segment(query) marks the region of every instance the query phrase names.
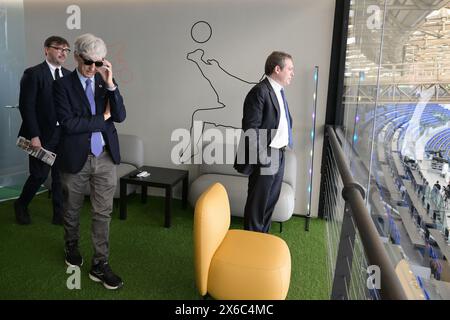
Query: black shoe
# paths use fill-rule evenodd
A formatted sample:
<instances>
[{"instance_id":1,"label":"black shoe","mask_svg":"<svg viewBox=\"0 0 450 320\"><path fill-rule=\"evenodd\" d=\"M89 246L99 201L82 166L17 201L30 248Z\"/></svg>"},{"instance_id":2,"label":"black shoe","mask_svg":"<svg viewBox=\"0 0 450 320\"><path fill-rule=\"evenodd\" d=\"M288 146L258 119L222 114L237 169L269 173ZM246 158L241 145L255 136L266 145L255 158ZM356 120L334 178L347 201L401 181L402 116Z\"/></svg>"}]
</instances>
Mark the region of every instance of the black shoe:
<instances>
[{"instance_id":1,"label":"black shoe","mask_svg":"<svg viewBox=\"0 0 450 320\"><path fill-rule=\"evenodd\" d=\"M58 215L53 215L52 222L52 224L57 225L63 225L63 219L62 214L56 214Z\"/></svg>"},{"instance_id":2,"label":"black shoe","mask_svg":"<svg viewBox=\"0 0 450 320\"><path fill-rule=\"evenodd\" d=\"M15 201L14 203L15 215L17 223L23 225L27 225L31 223L31 219L27 208L23 207L19 202L20 201Z\"/></svg>"},{"instance_id":3,"label":"black shoe","mask_svg":"<svg viewBox=\"0 0 450 320\"><path fill-rule=\"evenodd\" d=\"M96 282L102 282L105 288L113 290L121 288L123 286L123 282L121 278L113 273L110 266L109 266L108 262L100 262L99 264L93 265L89 274L90 279Z\"/></svg>"},{"instance_id":4,"label":"black shoe","mask_svg":"<svg viewBox=\"0 0 450 320\"><path fill-rule=\"evenodd\" d=\"M83 264L83 260L78 248L78 247L77 243L73 245L67 245L65 249L65 263L69 266L76 266L81 267Z\"/></svg>"}]
</instances>

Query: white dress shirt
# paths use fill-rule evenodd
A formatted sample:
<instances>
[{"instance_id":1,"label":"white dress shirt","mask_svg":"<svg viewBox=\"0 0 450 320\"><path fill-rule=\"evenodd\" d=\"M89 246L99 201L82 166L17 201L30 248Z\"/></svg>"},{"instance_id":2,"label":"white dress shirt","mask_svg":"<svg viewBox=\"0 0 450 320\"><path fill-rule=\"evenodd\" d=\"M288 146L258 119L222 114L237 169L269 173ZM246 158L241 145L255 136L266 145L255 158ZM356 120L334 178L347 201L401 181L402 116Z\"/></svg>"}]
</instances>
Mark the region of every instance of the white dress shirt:
<instances>
[{"instance_id":1,"label":"white dress shirt","mask_svg":"<svg viewBox=\"0 0 450 320\"><path fill-rule=\"evenodd\" d=\"M267 78L273 89L276 95L279 106L280 114L279 122L277 131L270 144L270 147L279 149L288 145L289 143L289 132L287 118L284 103L281 94L281 90L283 87L277 82L270 77Z\"/></svg>"},{"instance_id":2,"label":"white dress shirt","mask_svg":"<svg viewBox=\"0 0 450 320\"><path fill-rule=\"evenodd\" d=\"M55 69L58 68L59 73L60 77L63 77L62 70L61 71L61 66L57 66L59 67L52 65L47 59L46 61L50 69L51 73L52 76L55 81Z\"/></svg>"}]
</instances>

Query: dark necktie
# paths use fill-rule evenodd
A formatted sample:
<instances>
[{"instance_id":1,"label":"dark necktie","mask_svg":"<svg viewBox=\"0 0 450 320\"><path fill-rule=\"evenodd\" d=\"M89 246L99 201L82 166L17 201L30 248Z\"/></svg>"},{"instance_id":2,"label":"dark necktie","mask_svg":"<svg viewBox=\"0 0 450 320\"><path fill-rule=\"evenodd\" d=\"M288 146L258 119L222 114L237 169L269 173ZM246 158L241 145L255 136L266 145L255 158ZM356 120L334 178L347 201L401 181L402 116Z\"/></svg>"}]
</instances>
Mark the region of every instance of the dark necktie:
<instances>
[{"instance_id":1,"label":"dark necktie","mask_svg":"<svg viewBox=\"0 0 450 320\"><path fill-rule=\"evenodd\" d=\"M54 76L55 80L56 80L60 78L59 68L57 68L56 67Z\"/></svg>"},{"instance_id":2,"label":"dark necktie","mask_svg":"<svg viewBox=\"0 0 450 320\"><path fill-rule=\"evenodd\" d=\"M101 136L101 132L92 132L91 137L91 152L97 157L102 153L103 149L102 141ZM90 79L85 80L86 85L85 92L89 102L92 116L96 114L96 106L93 91L91 87L92 80Z\"/></svg>"},{"instance_id":3,"label":"dark necktie","mask_svg":"<svg viewBox=\"0 0 450 320\"><path fill-rule=\"evenodd\" d=\"M288 145L291 149L293 145L292 138L292 130L290 122L288 104L284 93L284 89L281 89L281 94L283 101L285 109L286 119L287 119L288 131L289 140Z\"/></svg>"}]
</instances>

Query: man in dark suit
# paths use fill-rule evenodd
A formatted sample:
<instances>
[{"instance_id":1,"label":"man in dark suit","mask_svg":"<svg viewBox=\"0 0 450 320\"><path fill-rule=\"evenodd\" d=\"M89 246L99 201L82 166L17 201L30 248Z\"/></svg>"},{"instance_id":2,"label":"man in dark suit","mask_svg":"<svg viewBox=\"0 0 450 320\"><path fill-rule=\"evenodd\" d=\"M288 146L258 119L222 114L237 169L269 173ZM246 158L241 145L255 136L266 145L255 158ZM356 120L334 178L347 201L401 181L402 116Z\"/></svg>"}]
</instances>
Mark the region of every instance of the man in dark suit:
<instances>
[{"instance_id":1,"label":"man in dark suit","mask_svg":"<svg viewBox=\"0 0 450 320\"><path fill-rule=\"evenodd\" d=\"M265 65L265 72L266 78L252 88L245 98L243 112L242 127L243 131L234 166L238 172L249 175L248 194L244 212L244 229L254 231L269 233L272 214L279 197L284 171L284 153L286 147L292 148L292 119L290 115L286 98L284 92L284 87L289 85L294 74L293 58L288 54L283 52L272 52L267 59Z\"/></svg>"},{"instance_id":2,"label":"man in dark suit","mask_svg":"<svg viewBox=\"0 0 450 320\"><path fill-rule=\"evenodd\" d=\"M60 152L62 160L62 177L64 196L65 261L67 265L82 266L83 260L78 248L79 236L79 218L86 188L90 185L91 194L92 228L91 234L94 250L89 278L97 282L101 282L108 289L119 289L123 284L122 279L114 273L108 263L109 257L109 228L113 206L113 197L117 183L116 166L120 161L119 141L114 122L123 122L126 116L126 112L120 92L113 79L112 64L105 58L107 50L103 40L91 34L83 34L76 39L74 47L74 56L78 66L70 75L55 82L54 87L54 97L57 116L63 130L62 134Z\"/></svg>"},{"instance_id":3,"label":"man in dark suit","mask_svg":"<svg viewBox=\"0 0 450 320\"><path fill-rule=\"evenodd\" d=\"M68 41L58 36L51 36L44 41L44 53L47 59L42 63L30 68L26 69L21 80L20 87L19 107L23 122L18 135L31 141L32 148L38 149L42 147L56 153L60 135L60 127L56 117L52 94L52 87L54 80L67 75L70 71L62 67L70 51ZM38 190L47 178L50 170L52 175L53 224L62 224L63 198L58 166L60 162L58 154L52 167L51 167L35 157L29 156L29 176L25 183L20 196L14 204L16 220L20 224L30 224L31 220L28 210L28 206Z\"/></svg>"}]
</instances>

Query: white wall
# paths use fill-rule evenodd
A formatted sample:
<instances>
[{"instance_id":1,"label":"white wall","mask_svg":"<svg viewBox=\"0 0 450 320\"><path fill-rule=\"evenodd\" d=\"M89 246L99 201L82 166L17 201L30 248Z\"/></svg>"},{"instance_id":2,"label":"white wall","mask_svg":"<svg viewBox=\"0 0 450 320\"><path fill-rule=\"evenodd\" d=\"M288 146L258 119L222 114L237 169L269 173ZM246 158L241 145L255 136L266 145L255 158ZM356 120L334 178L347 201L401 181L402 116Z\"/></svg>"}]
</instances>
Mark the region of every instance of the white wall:
<instances>
[{"instance_id":1,"label":"white wall","mask_svg":"<svg viewBox=\"0 0 450 320\"><path fill-rule=\"evenodd\" d=\"M272 50L286 51L294 57L295 78L286 92L294 122L295 151L298 159L297 191L295 213L306 214L310 140L314 65L320 66L319 81L315 164L312 214L316 217L319 194L320 168L332 34L335 1L331 0L204 0L190 1L184 0L150 1L39 1L25 0L25 20L27 47L27 65L42 62L42 43L47 36L54 34L65 36L72 44L77 36L83 33L90 32L104 39L109 49L108 57L112 61L115 74L127 108L127 119L123 124L117 125L119 132L138 135L144 140L146 164L173 167L170 157L171 148L177 143L170 141L172 131L177 128L189 128L194 109L217 106L216 95L196 64L187 59L187 54L198 49L204 50L204 60L215 58L226 71L245 80L253 82L258 81L263 73L265 59ZM226 108L216 115L216 119L239 127L242 115L242 102L251 86L224 74L214 65L204 68L205 75L211 80ZM191 27L200 20L208 22L212 29L211 38L203 44L197 43L191 38ZM81 30L67 30L67 7L73 3L81 8ZM208 30L199 28L195 34L198 39L206 34ZM73 56L69 56L67 66L74 68ZM191 180L197 172L191 168ZM202 117L208 117L211 112L204 112Z\"/></svg>"}]
</instances>

